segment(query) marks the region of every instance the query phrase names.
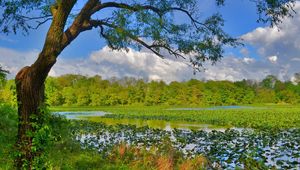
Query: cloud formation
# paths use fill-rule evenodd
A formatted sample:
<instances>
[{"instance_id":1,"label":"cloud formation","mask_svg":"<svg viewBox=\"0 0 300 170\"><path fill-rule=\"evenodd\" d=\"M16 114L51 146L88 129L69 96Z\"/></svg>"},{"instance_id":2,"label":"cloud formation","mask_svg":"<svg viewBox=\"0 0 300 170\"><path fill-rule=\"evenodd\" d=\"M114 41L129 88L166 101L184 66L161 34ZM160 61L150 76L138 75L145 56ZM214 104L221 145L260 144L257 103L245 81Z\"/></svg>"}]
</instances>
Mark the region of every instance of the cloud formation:
<instances>
[{"instance_id":1,"label":"cloud formation","mask_svg":"<svg viewBox=\"0 0 300 170\"><path fill-rule=\"evenodd\" d=\"M273 56L268 57L268 59L271 63L275 64L277 62L277 58L279 58L275 55Z\"/></svg>"},{"instance_id":2,"label":"cloud formation","mask_svg":"<svg viewBox=\"0 0 300 170\"><path fill-rule=\"evenodd\" d=\"M193 78L197 79L214 80L228 80L233 81L245 79L253 79L257 80L263 78L267 75L275 73L282 78L286 75L286 71L289 67L278 68L277 64L272 63L268 61L258 61L250 57L239 58L234 56L227 56L215 65L205 64L205 70L194 75L191 67L184 62L170 58L162 59L153 54L148 52L138 51L131 49L128 52L124 51L111 51L107 46L97 51L92 52L88 58L84 59L69 59L59 58L56 64L51 70L49 74L51 76L59 76L65 74L80 74L89 76L100 75L106 79L113 77L121 78L126 76L129 77L141 78L147 80L163 80L167 82L188 80ZM18 70L26 65L31 65L38 54L38 51L25 52L15 51L10 49L0 48L0 63L3 67L11 72L10 77L11 79L16 74Z\"/></svg>"},{"instance_id":3,"label":"cloud formation","mask_svg":"<svg viewBox=\"0 0 300 170\"><path fill-rule=\"evenodd\" d=\"M142 78L148 80L164 80L168 82L175 80L179 80L189 75L192 76L192 70L185 63L178 61L170 59L162 59L155 55L148 52L136 51L130 48L128 52L124 51L112 51L107 46L97 51L92 52L88 59L74 60L69 60L59 59L57 63L51 71L50 75L55 76L68 73L88 75L92 76L93 75L100 74L104 78L118 77L119 78L127 76L127 77L131 77Z\"/></svg>"},{"instance_id":4,"label":"cloud formation","mask_svg":"<svg viewBox=\"0 0 300 170\"><path fill-rule=\"evenodd\" d=\"M284 80L288 79L293 76L293 74L300 71L299 67L300 63L300 36L298 36L300 33L300 13L296 13L293 18L284 18L283 23L276 27L260 27L240 37L247 43L253 46L257 49L258 54L261 56L261 60L267 60L274 65L270 68L270 73L275 75ZM295 6L294 11L300 11L300 2L298 1Z\"/></svg>"},{"instance_id":5,"label":"cloud formation","mask_svg":"<svg viewBox=\"0 0 300 170\"><path fill-rule=\"evenodd\" d=\"M8 70L10 73L10 77L14 76L20 69L21 68L27 65L29 65L33 63L36 58L38 54L38 52L37 50L25 51L19 51L11 49L5 48L0 47L0 64L3 68L4 70Z\"/></svg>"},{"instance_id":6,"label":"cloud formation","mask_svg":"<svg viewBox=\"0 0 300 170\"><path fill-rule=\"evenodd\" d=\"M240 37L246 42L257 48L258 53L264 58L268 58L271 62L275 62L274 59L279 63L284 64L290 63L292 61L300 60L300 36L298 36L300 32L300 14L299 12L292 18L284 18L283 23L276 27L260 27ZM300 2L298 1L295 6L294 10L296 11L300 11Z\"/></svg>"},{"instance_id":7,"label":"cloud formation","mask_svg":"<svg viewBox=\"0 0 300 170\"><path fill-rule=\"evenodd\" d=\"M163 59L147 51L137 51L131 48L128 52L124 51L111 51L107 46L91 53L88 57L80 59L67 59L63 57L59 57L57 62L49 74L51 76L57 76L65 74L79 74L91 76L99 74L104 78L116 77L120 78L125 76L130 77L142 78L148 80L163 80L167 82L188 80L192 78L210 80L229 80L233 81L245 79L251 79L260 80L271 74L276 76L282 80L290 80L294 73L299 72L300 58L300 22L300 13L298 13L292 18L285 19L283 23L279 26L281 28L260 27L246 34L241 36L244 40L246 44L255 48L260 57L255 57L251 56L249 50L245 47L240 49L240 53L234 53L225 57L219 62L212 66L208 63L204 64L205 70L194 75L192 70L183 60L176 60L171 57ZM9 78L13 78L17 71L23 67L32 64L38 55L38 50L26 51L19 51L0 47L0 65L11 72ZM295 11L300 11L300 2L295 5Z\"/></svg>"}]
</instances>

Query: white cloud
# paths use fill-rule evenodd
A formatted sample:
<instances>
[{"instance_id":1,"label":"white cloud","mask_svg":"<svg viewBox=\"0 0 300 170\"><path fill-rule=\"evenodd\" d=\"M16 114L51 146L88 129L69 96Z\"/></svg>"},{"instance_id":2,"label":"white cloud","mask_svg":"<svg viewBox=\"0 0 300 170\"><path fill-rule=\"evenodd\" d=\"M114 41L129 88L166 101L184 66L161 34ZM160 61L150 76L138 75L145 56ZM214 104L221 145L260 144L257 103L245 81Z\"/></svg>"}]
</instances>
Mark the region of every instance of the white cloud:
<instances>
[{"instance_id":1,"label":"white cloud","mask_svg":"<svg viewBox=\"0 0 300 170\"><path fill-rule=\"evenodd\" d=\"M12 49L4 48L0 47L0 65L3 66L4 69L9 71L10 73L9 79L10 78L11 78L23 67L27 65L29 65L33 63L38 54L38 52L37 50L27 51L17 51Z\"/></svg>"},{"instance_id":2,"label":"white cloud","mask_svg":"<svg viewBox=\"0 0 300 170\"><path fill-rule=\"evenodd\" d=\"M244 62L248 64L251 63L255 62L255 59L253 58L248 57L244 57L243 60Z\"/></svg>"},{"instance_id":3,"label":"white cloud","mask_svg":"<svg viewBox=\"0 0 300 170\"><path fill-rule=\"evenodd\" d=\"M291 61L295 61L299 62L300 61L300 57L298 58L292 58Z\"/></svg>"},{"instance_id":4,"label":"white cloud","mask_svg":"<svg viewBox=\"0 0 300 170\"><path fill-rule=\"evenodd\" d=\"M192 70L188 68L188 66L182 62L169 59L163 59L151 53L147 52L142 52L131 49L127 52L123 51L111 51L108 47L104 47L102 50L96 51L91 54L89 62L96 68L106 68L106 70L110 70L115 73L117 77L129 76L140 77L150 80L164 80L168 82L171 81L176 80L188 72L192 73ZM111 77L111 75L107 73L107 77Z\"/></svg>"},{"instance_id":5,"label":"white cloud","mask_svg":"<svg viewBox=\"0 0 300 170\"><path fill-rule=\"evenodd\" d=\"M277 61L278 57L275 55L273 56L269 56L268 59L271 63L275 64Z\"/></svg>"},{"instance_id":6,"label":"white cloud","mask_svg":"<svg viewBox=\"0 0 300 170\"><path fill-rule=\"evenodd\" d=\"M254 43L252 44L260 43L264 42L264 46L267 46L279 40L284 37L285 37L286 33L285 30L281 30L281 32L278 27L272 27L274 28L268 27L265 28L259 27L253 31L242 36L242 39L246 40L246 41Z\"/></svg>"},{"instance_id":7,"label":"white cloud","mask_svg":"<svg viewBox=\"0 0 300 170\"><path fill-rule=\"evenodd\" d=\"M149 80L163 80L167 82L188 80L192 78L211 80L229 80L233 81L245 79L251 79L258 80L263 78L267 75L272 74L276 75L283 79L287 79L286 75L287 71L294 65L283 65L279 67L266 60L256 60L250 57L238 58L234 56L225 57L215 65L205 64L206 70L195 75L193 75L193 70L186 64L181 61L175 60L171 58L162 59L151 53L137 51L130 49L128 53L124 51L111 51L109 48L105 47L97 51L92 52L88 59L70 59L58 58L57 62L51 70L49 74L51 76L57 76L65 74L79 74L91 76L98 74L99 75L106 79L113 77L132 77L141 78ZM5 66L11 73L10 79L17 73L17 71L26 65L31 65L38 54L36 50L27 52L15 51L10 49L0 48L0 64Z\"/></svg>"},{"instance_id":8,"label":"white cloud","mask_svg":"<svg viewBox=\"0 0 300 170\"><path fill-rule=\"evenodd\" d=\"M260 60L265 60L274 65L272 66L266 66L268 69L270 74L273 74L277 76L282 79L286 79L292 76L294 72L299 72L300 50L300 36L298 36L300 33L300 13L298 12L291 18L284 18L283 23L276 27L271 28L269 27L260 27L240 37L247 43L255 47L256 47L258 53L263 58ZM295 11L300 11L300 3L298 0L294 9Z\"/></svg>"}]
</instances>

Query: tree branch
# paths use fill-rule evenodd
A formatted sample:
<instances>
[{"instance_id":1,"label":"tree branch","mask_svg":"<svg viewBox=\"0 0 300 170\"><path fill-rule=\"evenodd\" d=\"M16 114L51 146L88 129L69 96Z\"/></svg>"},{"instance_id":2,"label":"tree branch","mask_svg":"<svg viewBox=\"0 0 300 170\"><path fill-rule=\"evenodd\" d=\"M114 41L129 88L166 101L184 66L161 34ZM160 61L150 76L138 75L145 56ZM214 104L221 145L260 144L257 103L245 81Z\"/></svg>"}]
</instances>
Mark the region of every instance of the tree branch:
<instances>
[{"instance_id":1,"label":"tree branch","mask_svg":"<svg viewBox=\"0 0 300 170\"><path fill-rule=\"evenodd\" d=\"M115 8L126 9L135 12L145 10L150 10L154 12L160 17L171 11L177 11L185 13L191 21L197 30L199 30L199 26L197 25L200 25L204 27L209 30L211 30L207 25L196 20L189 11L182 8L176 7L172 7L164 9L160 9L150 5L130 5L123 3L111 2L108 2L104 3L98 3L94 9L93 8L92 14L96 13L96 12L101 10L105 8Z\"/></svg>"},{"instance_id":2,"label":"tree branch","mask_svg":"<svg viewBox=\"0 0 300 170\"><path fill-rule=\"evenodd\" d=\"M62 50L76 38L81 32L92 29L89 24L88 21L89 21L92 14L93 14L92 11L95 7L99 5L99 1L97 0L89 0L84 6L79 13L75 19L72 24L64 33L62 43Z\"/></svg>"},{"instance_id":3,"label":"tree branch","mask_svg":"<svg viewBox=\"0 0 300 170\"><path fill-rule=\"evenodd\" d=\"M116 30L117 29L121 30L126 33L127 36L132 40L143 46L151 51L158 56L162 58L166 57L157 50L154 49L156 48L163 49L167 50L170 54L175 56L176 57L180 57L185 59L185 57L175 50L174 50L167 45L159 44L154 44L156 43L151 44L151 45L147 43L123 28L117 26L111 23L106 22L101 20L90 20L90 25L93 27L100 27L101 30L100 33L108 42L110 47L111 46L113 49L117 49L117 48L113 46L111 42L109 41L109 37L108 37L105 35L103 26L107 26L108 27Z\"/></svg>"},{"instance_id":4,"label":"tree branch","mask_svg":"<svg viewBox=\"0 0 300 170\"><path fill-rule=\"evenodd\" d=\"M27 21L32 20L36 20L43 19L52 18L52 15L47 15L35 17L30 17L22 15L19 15L18 17L26 19Z\"/></svg>"},{"instance_id":5,"label":"tree branch","mask_svg":"<svg viewBox=\"0 0 300 170\"><path fill-rule=\"evenodd\" d=\"M30 71L34 74L31 75L32 79L36 80L37 84L35 85L40 86L42 86L52 66L55 64L57 56L61 53L62 50L61 45L63 38L64 28L70 13L75 4L77 0L61 0L56 4L55 4L51 7L52 11L53 19L49 29L47 33L45 42L42 50L34 64L33 63L30 67Z\"/></svg>"},{"instance_id":6,"label":"tree branch","mask_svg":"<svg viewBox=\"0 0 300 170\"><path fill-rule=\"evenodd\" d=\"M109 38L104 32L104 27L101 25L99 25L100 29L100 33L102 37L106 39L109 47L115 50L118 49L118 48L113 45L109 40Z\"/></svg>"},{"instance_id":7,"label":"tree branch","mask_svg":"<svg viewBox=\"0 0 300 170\"><path fill-rule=\"evenodd\" d=\"M137 11L146 10L150 10L156 13L160 16L164 15L163 14L163 11L155 7L148 5L129 5L124 3L110 2L105 2L107 3L102 3L97 9L98 11L102 9L107 8L113 7L116 8L125 9L136 12Z\"/></svg>"},{"instance_id":8,"label":"tree branch","mask_svg":"<svg viewBox=\"0 0 300 170\"><path fill-rule=\"evenodd\" d=\"M51 18L46 18L45 20L41 21L36 21L37 25L33 27L34 26L29 26L29 28L34 29L38 29L40 26L49 21L53 19Z\"/></svg>"}]
</instances>

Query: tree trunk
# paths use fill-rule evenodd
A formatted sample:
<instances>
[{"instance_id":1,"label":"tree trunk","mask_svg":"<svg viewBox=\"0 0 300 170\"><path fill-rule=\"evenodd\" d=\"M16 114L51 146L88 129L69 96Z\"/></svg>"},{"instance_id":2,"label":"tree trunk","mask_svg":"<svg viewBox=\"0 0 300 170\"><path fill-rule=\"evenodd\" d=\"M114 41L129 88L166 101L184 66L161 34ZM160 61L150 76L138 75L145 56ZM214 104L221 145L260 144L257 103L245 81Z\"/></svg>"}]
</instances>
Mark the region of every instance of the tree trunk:
<instances>
[{"instance_id":1,"label":"tree trunk","mask_svg":"<svg viewBox=\"0 0 300 170\"><path fill-rule=\"evenodd\" d=\"M33 135L39 126L40 122L36 118L41 116L40 108L43 107L44 99L44 81L42 80L36 79L36 77L41 77L32 74L41 74L39 73L33 73L32 67L24 67L17 75L15 80L16 82L17 97L18 105L18 116L19 120L18 129L17 141L16 145L18 153L18 156L16 160L16 165L18 169L24 168L28 169L32 169L32 161L38 154L33 151L32 144ZM38 126L32 126L36 124Z\"/></svg>"},{"instance_id":2,"label":"tree trunk","mask_svg":"<svg viewBox=\"0 0 300 170\"><path fill-rule=\"evenodd\" d=\"M44 84L47 76L50 70L55 63L57 57L67 45L78 36L81 31L85 31L81 27L86 16L86 11L78 15L71 27L64 32L64 28L68 17L72 9L76 2L76 0L66 0L62 1L59 1L50 7L53 19L47 34L43 48L35 63L20 70L15 79L16 84L18 107L18 132L16 146L18 156L15 162L17 169L33 169L33 162L36 156L41 155L42 150L37 152L32 148L33 144L33 135L40 126L42 122L39 120L43 120L42 110L44 106ZM97 0L89 1L86 6L86 10L92 9L98 1ZM88 29L92 29L89 26Z\"/></svg>"}]
</instances>

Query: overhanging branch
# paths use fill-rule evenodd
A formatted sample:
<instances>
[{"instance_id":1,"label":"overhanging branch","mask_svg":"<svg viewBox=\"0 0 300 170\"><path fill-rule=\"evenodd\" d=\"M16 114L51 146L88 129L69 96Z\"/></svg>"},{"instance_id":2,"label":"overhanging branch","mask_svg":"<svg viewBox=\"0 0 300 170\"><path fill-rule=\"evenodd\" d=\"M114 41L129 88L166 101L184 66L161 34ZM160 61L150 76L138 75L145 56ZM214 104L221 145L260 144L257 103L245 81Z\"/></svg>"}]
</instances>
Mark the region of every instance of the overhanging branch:
<instances>
[{"instance_id":1,"label":"overhanging branch","mask_svg":"<svg viewBox=\"0 0 300 170\"><path fill-rule=\"evenodd\" d=\"M180 57L185 59L185 57L178 52L179 51L173 49L169 46L166 44L155 44L157 43L149 44L147 43L138 37L132 34L128 31L123 28L120 27L111 23L106 22L101 20L90 20L90 26L95 27L100 27L100 34L108 41L109 45L110 46L114 49L118 49L118 48L113 46L113 42L112 44L109 40L109 38L104 32L104 27L102 26L106 26L113 29L118 30L116 29L123 31L127 36L129 38L132 40L148 49L158 56L162 58L166 57L158 51L161 51L154 48L164 49L170 54L175 56L176 57Z\"/></svg>"},{"instance_id":2,"label":"overhanging branch","mask_svg":"<svg viewBox=\"0 0 300 170\"><path fill-rule=\"evenodd\" d=\"M160 16L164 15L163 14L163 11L153 6L147 5L129 5L124 3L110 2L105 2L107 3L102 3L97 10L99 11L100 10L106 8L116 8L125 9L136 12L138 11L145 10L150 10L156 13Z\"/></svg>"},{"instance_id":3,"label":"overhanging branch","mask_svg":"<svg viewBox=\"0 0 300 170\"><path fill-rule=\"evenodd\" d=\"M93 9L91 13L93 14L96 13L96 12L106 8L114 8L125 9L131 11L136 12L144 10L150 10L157 14L160 18L161 17L167 13L173 11L178 11L184 13L191 21L195 28L199 30L200 29L199 27L200 25L207 29L208 30L212 30L205 24L200 22L192 16L192 15L189 11L179 7L173 7L162 9L149 5L131 5L124 3L110 2L102 3L101 5L100 1Z\"/></svg>"}]
</instances>

